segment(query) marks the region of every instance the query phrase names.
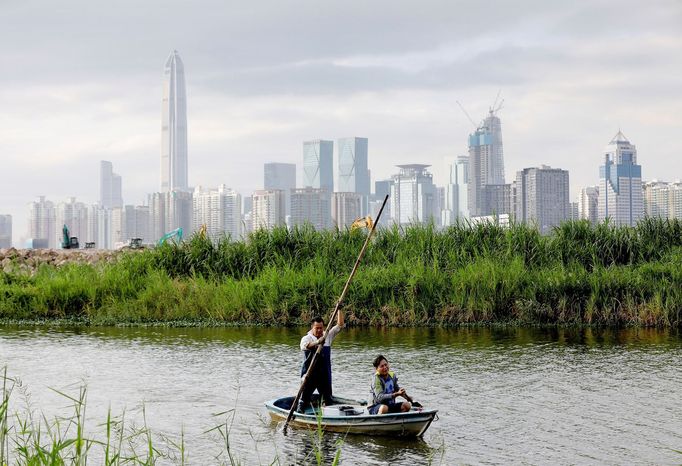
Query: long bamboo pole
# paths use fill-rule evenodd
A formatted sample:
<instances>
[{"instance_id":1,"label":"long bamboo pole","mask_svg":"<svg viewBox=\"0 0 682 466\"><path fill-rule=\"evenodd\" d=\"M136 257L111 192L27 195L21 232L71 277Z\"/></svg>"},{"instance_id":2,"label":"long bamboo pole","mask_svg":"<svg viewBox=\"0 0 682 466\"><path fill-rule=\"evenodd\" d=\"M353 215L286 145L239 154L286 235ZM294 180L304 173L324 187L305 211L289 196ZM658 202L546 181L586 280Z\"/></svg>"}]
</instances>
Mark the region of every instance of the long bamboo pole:
<instances>
[{"instance_id":1,"label":"long bamboo pole","mask_svg":"<svg viewBox=\"0 0 682 466\"><path fill-rule=\"evenodd\" d=\"M389 195L386 195L381 207L367 237L339 298L328 322L327 327L319 345L311 360L307 371L302 380L301 385L293 402L286 421L284 425L284 431L293 417L304 388L307 384L309 375L311 374L317 362L326 338L339 311L342 302L349 288L349 286L355 274L364 255L366 249L375 230L388 199Z\"/></svg>"}]
</instances>

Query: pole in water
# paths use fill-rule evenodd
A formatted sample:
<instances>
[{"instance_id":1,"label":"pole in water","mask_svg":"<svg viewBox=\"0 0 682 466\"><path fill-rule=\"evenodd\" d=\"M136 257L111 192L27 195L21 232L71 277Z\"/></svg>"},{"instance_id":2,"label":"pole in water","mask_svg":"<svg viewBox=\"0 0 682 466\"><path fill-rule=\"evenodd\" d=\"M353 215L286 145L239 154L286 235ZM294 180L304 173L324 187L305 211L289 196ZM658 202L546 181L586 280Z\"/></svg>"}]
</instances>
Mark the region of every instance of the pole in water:
<instances>
[{"instance_id":1,"label":"pole in water","mask_svg":"<svg viewBox=\"0 0 682 466\"><path fill-rule=\"evenodd\" d=\"M373 234L389 197L390 196L386 195L381 207L359 254L352 270L349 276L328 322L327 327L320 343L310 362L308 369L303 378L297 394L293 401L287 418L284 425L283 430L285 433L289 423L293 417L304 388L308 381L308 377L312 372L318 359L325 342L326 336L329 332L343 300L349 288L349 286L358 268L366 249Z\"/></svg>"}]
</instances>

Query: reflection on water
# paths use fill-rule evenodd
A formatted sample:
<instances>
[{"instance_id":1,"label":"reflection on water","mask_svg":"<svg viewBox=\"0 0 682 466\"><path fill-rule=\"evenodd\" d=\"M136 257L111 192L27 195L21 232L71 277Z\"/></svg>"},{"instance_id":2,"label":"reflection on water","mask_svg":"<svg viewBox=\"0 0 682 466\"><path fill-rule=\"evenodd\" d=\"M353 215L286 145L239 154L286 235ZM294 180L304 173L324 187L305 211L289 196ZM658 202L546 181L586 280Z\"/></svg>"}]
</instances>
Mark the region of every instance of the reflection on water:
<instances>
[{"instance_id":1,"label":"reflection on water","mask_svg":"<svg viewBox=\"0 0 682 466\"><path fill-rule=\"evenodd\" d=\"M368 396L372 360L377 353L386 354L406 390L424 405L438 408L440 419L431 426L424 439L401 439L331 434L318 439L314 432L289 429L286 435L268 418L262 402L297 391L299 362L298 341L306 329L240 328L61 328L0 326L0 365L7 365L10 373L21 378L30 391L30 402L50 415L63 412L66 404L49 387L71 389L82 381L88 385L88 411L93 427L105 420L107 407L138 421L143 403L152 431L177 435L183 428L192 464L212 464L222 441L217 435L205 433L221 421L212 415L237 408L231 432L232 447L246 464L271 462L277 456L283 465L314 461L310 453L319 449L330 463L340 440L344 464L389 464L518 463L542 464L551 463L626 464L681 463L682 456L673 451L682 449L682 401L678 395L682 387L682 338L677 330L632 329L475 327L456 329L346 329L335 341L333 353L335 393L357 399Z\"/></svg>"}]
</instances>

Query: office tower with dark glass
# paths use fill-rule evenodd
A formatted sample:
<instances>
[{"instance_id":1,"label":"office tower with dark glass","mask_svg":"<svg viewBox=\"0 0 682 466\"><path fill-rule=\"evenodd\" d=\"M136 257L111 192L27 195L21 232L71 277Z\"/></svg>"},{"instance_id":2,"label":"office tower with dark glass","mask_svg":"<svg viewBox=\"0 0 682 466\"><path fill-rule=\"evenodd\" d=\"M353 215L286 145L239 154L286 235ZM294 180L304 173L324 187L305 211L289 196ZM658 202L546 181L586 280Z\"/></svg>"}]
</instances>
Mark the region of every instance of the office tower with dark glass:
<instances>
[{"instance_id":1,"label":"office tower with dark glass","mask_svg":"<svg viewBox=\"0 0 682 466\"><path fill-rule=\"evenodd\" d=\"M285 207L286 215L291 215L291 190L296 188L296 165L289 163L264 163L264 182L263 186L264 190L283 190L285 198Z\"/></svg>"},{"instance_id":2,"label":"office tower with dark glass","mask_svg":"<svg viewBox=\"0 0 682 466\"><path fill-rule=\"evenodd\" d=\"M324 140L312 140L303 143L303 187L309 187L317 189L325 189L330 195L334 191L333 176L333 142Z\"/></svg>"},{"instance_id":3,"label":"office tower with dark glass","mask_svg":"<svg viewBox=\"0 0 682 466\"><path fill-rule=\"evenodd\" d=\"M336 188L337 192L359 193L362 197L362 214L366 213L371 189L370 184L370 174L368 168L368 138L348 137L350 138L342 138L337 140L338 160L338 182Z\"/></svg>"},{"instance_id":4,"label":"office tower with dark glass","mask_svg":"<svg viewBox=\"0 0 682 466\"><path fill-rule=\"evenodd\" d=\"M600 168L599 203L599 221L603 221L608 218L615 225L625 225L634 226L644 215L643 191L642 187L641 166L637 164L637 153L635 145L631 144L620 130L606 148L604 155L604 164Z\"/></svg>"},{"instance_id":5,"label":"office tower with dark glass","mask_svg":"<svg viewBox=\"0 0 682 466\"><path fill-rule=\"evenodd\" d=\"M505 192L505 188L499 188L505 184L502 136L501 129L501 121L496 115L494 110L490 109L488 117L484 119L475 132L469 135L469 172L468 195L469 215L474 216L483 216L495 213L501 214L504 207L500 202L500 193Z\"/></svg>"},{"instance_id":6,"label":"office tower with dark glass","mask_svg":"<svg viewBox=\"0 0 682 466\"><path fill-rule=\"evenodd\" d=\"M188 185L187 123L185 79L183 62L175 49L167 59L165 64L163 82L162 119L161 183L161 192L176 191L188 191Z\"/></svg>"}]
</instances>

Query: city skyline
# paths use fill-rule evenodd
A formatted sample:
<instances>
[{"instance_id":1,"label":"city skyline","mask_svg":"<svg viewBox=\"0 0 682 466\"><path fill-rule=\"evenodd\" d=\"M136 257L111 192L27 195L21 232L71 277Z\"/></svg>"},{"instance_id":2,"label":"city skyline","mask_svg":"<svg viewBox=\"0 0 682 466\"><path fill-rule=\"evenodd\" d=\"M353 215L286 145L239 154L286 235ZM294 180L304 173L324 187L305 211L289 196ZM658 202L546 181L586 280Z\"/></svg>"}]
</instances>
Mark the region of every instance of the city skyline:
<instances>
[{"instance_id":1,"label":"city skyline","mask_svg":"<svg viewBox=\"0 0 682 466\"><path fill-rule=\"evenodd\" d=\"M8 27L0 28L0 49L5 51L7 70L0 79L1 118L0 149L5 164L0 189L0 214L12 214L15 244L26 232L27 205L42 194L55 203L74 196L87 204L97 201L98 160L111 160L124 181L123 202L139 206L158 184L160 69L170 48L180 50L188 68L189 186L225 184L246 196L256 188L265 162L300 163L300 142L316 138L331 139L346 135L361 135L373 141L369 164L373 182L393 175L397 163L433 164L434 182L443 187L446 161L467 153L467 138L472 126L455 103L459 100L476 121L482 119L500 88L506 105L500 112L504 128L505 178L510 181L517 170L547 164L571 172L571 201L576 200L581 187L597 185L603 146L620 127L635 142L642 159L642 179L672 181L682 177L682 162L676 156L682 126L680 68L682 7L677 2L659 1L644 9L634 2L625 2L616 10L607 2L583 2L560 6L526 1L490 10L470 2L453 7L445 2L426 2L417 18L406 4L396 5L388 15L378 4L357 9L357 26L342 31L332 19L360 4L329 6L328 17L312 19L309 1L291 8L273 4L254 6L253 16L213 5L212 16L197 20L197 9L176 5L160 23L153 3L139 12L139 22L128 23L120 13L133 5L102 6L103 23L93 21L94 10L82 7L57 12L26 5L0 6ZM193 22L206 25L201 41L184 27ZM348 40L309 40L318 30L331 37L342 33ZM288 35L293 16L299 24L315 25ZM395 25L408 24L415 32L408 41ZM269 45L275 36L278 41L277 54ZM485 21L474 20L485 9ZM46 27L24 28L28 22ZM53 29L67 26L69 34Z\"/></svg>"}]
</instances>

